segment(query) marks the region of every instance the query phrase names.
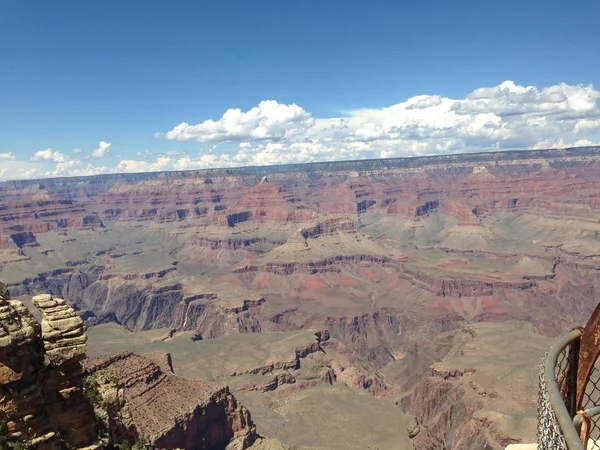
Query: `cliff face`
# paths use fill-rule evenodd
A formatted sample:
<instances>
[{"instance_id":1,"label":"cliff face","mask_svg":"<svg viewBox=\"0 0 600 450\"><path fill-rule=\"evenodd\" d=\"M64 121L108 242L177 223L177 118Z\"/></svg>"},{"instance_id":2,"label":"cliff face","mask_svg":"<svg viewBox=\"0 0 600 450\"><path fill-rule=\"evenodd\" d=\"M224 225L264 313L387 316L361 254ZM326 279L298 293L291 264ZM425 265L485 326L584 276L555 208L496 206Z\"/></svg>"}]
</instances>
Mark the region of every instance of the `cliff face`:
<instances>
[{"instance_id":1,"label":"cliff face","mask_svg":"<svg viewBox=\"0 0 600 450\"><path fill-rule=\"evenodd\" d=\"M434 343L445 355L429 366L411 390L398 400L399 407L413 414L417 425L413 442L415 449L460 449L471 448L500 450L513 443L534 442L537 425L537 380L531 374L535 373L539 362L553 341L535 333L530 324L510 321L502 323L480 323L468 326L461 330L439 334Z\"/></svg>"},{"instance_id":2,"label":"cliff face","mask_svg":"<svg viewBox=\"0 0 600 450\"><path fill-rule=\"evenodd\" d=\"M4 285L0 284L0 421L6 424L6 436L0 435L1 443L22 443L39 450L61 450L65 448L93 450L103 448L109 444L144 442L157 449L218 449L241 450L249 447L257 437L249 412L239 404L227 387L211 387L199 381L189 381L164 372L156 363L128 352L94 360L86 359L86 337L83 321L65 301L48 295L34 296L33 303L42 315L41 325L21 302L12 300ZM166 367L172 367L168 357Z\"/></svg>"},{"instance_id":3,"label":"cliff face","mask_svg":"<svg viewBox=\"0 0 600 450\"><path fill-rule=\"evenodd\" d=\"M90 325L114 320L134 332L156 328L195 331L197 337L212 338L238 333L284 331L312 328L329 330L332 343L362 372L357 376L331 368L338 381L367 388L379 395L393 390L392 374L380 379L377 372L388 366L401 366L402 379L397 384L420 395L414 401L426 403L429 393L443 395L447 380L430 379L430 365L445 356L428 342L438 334L480 322L500 322L513 319L533 324L537 332L556 336L585 321L595 306L596 292L600 292L600 193L597 188L600 175L600 147L549 151L509 152L435 157L165 173L127 174L0 184L0 274L16 297L29 297L44 291L67 300ZM71 350L59 349L53 338L46 339L48 361L66 351L77 352L81 342L74 340ZM429 415L422 422L448 424L449 437L459 422ZM212 290L225 282L246 291L242 296L233 289ZM425 378L436 386L416 386ZM458 406L451 417L459 418Z\"/></svg>"},{"instance_id":4,"label":"cliff face","mask_svg":"<svg viewBox=\"0 0 600 450\"><path fill-rule=\"evenodd\" d=\"M6 422L11 439L25 441L40 449L61 449L65 444L77 448L93 445L97 440L95 419L92 408L83 393L81 360L85 357L86 337L83 331L83 322L64 301L41 295L32 300L43 315L41 326L21 302L13 301L0 288L0 380L0 389L2 396L0 403L0 420Z\"/></svg>"},{"instance_id":5,"label":"cliff face","mask_svg":"<svg viewBox=\"0 0 600 450\"><path fill-rule=\"evenodd\" d=\"M227 387L211 388L201 382L186 380L165 372L154 362L129 352L125 352L113 356L85 360L84 366L90 381L97 384L104 406L99 408L99 414L105 420L113 441L134 443L141 440L152 444L153 448L162 449L184 448L189 449L244 449L252 445L257 436L249 412L238 403Z\"/></svg>"}]
</instances>

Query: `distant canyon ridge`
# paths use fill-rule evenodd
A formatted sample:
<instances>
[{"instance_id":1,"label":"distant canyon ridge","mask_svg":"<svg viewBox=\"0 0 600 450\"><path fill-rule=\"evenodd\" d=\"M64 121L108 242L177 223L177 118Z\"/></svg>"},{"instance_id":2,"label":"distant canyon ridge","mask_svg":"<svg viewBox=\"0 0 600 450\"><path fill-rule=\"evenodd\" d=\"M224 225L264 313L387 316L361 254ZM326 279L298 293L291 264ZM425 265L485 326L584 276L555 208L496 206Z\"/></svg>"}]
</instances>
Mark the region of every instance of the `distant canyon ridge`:
<instances>
[{"instance_id":1,"label":"distant canyon ridge","mask_svg":"<svg viewBox=\"0 0 600 450\"><path fill-rule=\"evenodd\" d=\"M413 448L502 448L509 443L535 440L535 388L538 360L555 337L585 322L597 303L596 289L600 289L600 146L558 150L539 150L157 173L121 174L0 182L0 278L14 298L29 304L32 296L47 293L66 300L90 327L90 349L107 344L94 340L94 331L120 326L127 332L147 336L167 333L162 341L203 343L246 333L275 337L312 330L287 357L267 357L261 367L249 361L214 378L227 383L254 416L259 434L264 427L285 444L309 447L294 440L303 432L271 419L251 386L256 375L277 375L266 384L274 402L292 398L300 388L310 390L340 384L378 398L411 418L399 428ZM518 371L521 385L509 391L506 386ZM299 374L308 367L315 372L302 382ZM175 359L178 351L189 345L169 349Z\"/></svg>"}]
</instances>

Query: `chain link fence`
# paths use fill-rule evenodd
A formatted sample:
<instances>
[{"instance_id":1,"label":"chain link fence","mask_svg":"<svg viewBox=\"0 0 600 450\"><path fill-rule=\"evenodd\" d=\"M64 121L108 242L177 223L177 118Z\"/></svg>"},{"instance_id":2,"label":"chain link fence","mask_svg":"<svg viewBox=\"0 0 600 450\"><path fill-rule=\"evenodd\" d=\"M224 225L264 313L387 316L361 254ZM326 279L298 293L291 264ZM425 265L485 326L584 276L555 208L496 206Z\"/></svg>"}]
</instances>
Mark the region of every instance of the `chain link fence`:
<instances>
[{"instance_id":1,"label":"chain link fence","mask_svg":"<svg viewBox=\"0 0 600 450\"><path fill-rule=\"evenodd\" d=\"M597 359L594 368L586 387L582 403L582 409L590 412L594 411L596 406L600 404L600 363ZM590 417L589 438L594 441L600 440L600 414L592 414L588 413L588 417Z\"/></svg>"},{"instance_id":2,"label":"chain link fence","mask_svg":"<svg viewBox=\"0 0 600 450\"><path fill-rule=\"evenodd\" d=\"M550 396L547 387L546 369L547 355L545 356L539 369L539 384L538 409L538 426L537 430L538 450L568 450L566 442L557 420L550 400ZM556 371L560 375L565 373L566 367L568 362L566 349L560 353Z\"/></svg>"},{"instance_id":3,"label":"chain link fence","mask_svg":"<svg viewBox=\"0 0 600 450\"><path fill-rule=\"evenodd\" d=\"M538 441L538 450L580 450L584 448L580 440L579 435L573 423L573 417L575 417L576 373L575 369L577 365L579 331L573 331L555 344L543 360L539 370L538 423L537 435ZM588 384L589 394L586 387L586 400L591 406L595 406L600 401L600 389L597 385L600 381L600 372L596 371ZM600 416L595 416L596 422L593 427L596 433L600 434Z\"/></svg>"}]
</instances>

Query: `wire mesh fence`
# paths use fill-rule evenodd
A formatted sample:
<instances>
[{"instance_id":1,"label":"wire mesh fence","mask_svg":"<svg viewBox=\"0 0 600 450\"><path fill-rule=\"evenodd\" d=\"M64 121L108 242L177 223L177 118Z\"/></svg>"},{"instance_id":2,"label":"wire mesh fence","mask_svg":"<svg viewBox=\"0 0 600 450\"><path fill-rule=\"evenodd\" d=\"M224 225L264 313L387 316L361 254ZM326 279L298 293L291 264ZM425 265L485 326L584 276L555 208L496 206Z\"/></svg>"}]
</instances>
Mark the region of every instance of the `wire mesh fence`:
<instances>
[{"instance_id":1,"label":"wire mesh fence","mask_svg":"<svg viewBox=\"0 0 600 450\"><path fill-rule=\"evenodd\" d=\"M538 408L538 427L537 432L538 450L568 450L565 439L554 412L547 387L549 381L546 376L546 366L548 354L545 356L539 369L539 385ZM559 355L555 369L555 375L557 375L557 379L562 375L566 374L568 362L566 347Z\"/></svg>"},{"instance_id":2,"label":"wire mesh fence","mask_svg":"<svg viewBox=\"0 0 600 450\"><path fill-rule=\"evenodd\" d=\"M576 401L577 387L577 375L580 345L580 331L574 330L554 345L543 360L539 370L538 423L538 450L579 450L584 448L572 419L577 415ZM600 398L600 389L595 390L591 389L589 401L597 405ZM596 373L594 380L600 380L600 373ZM596 427L596 431L600 433L600 428ZM590 383L595 387L597 383Z\"/></svg>"},{"instance_id":3,"label":"wire mesh fence","mask_svg":"<svg viewBox=\"0 0 600 450\"><path fill-rule=\"evenodd\" d=\"M586 386L582 403L582 410L589 410L600 404L600 364L598 359L594 365L594 369ZM600 415L589 415L590 419L589 434L589 438L594 441L600 440Z\"/></svg>"}]
</instances>

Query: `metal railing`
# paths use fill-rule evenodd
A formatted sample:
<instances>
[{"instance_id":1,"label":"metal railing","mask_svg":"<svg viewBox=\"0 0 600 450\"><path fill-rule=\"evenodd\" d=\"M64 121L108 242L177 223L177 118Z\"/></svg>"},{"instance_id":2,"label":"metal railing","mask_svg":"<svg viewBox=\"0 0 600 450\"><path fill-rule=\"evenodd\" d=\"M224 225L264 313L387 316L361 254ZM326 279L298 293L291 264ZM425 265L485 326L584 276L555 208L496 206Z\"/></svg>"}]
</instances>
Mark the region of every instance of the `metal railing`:
<instances>
[{"instance_id":1,"label":"metal railing","mask_svg":"<svg viewBox=\"0 0 600 450\"><path fill-rule=\"evenodd\" d=\"M600 333L588 334L584 336L585 330L577 329L572 331L553 346L544 359L539 373L538 422L538 450L581 450L596 448L600 439L600 364L599 353ZM597 326L597 321L593 324Z\"/></svg>"},{"instance_id":2,"label":"metal railing","mask_svg":"<svg viewBox=\"0 0 600 450\"><path fill-rule=\"evenodd\" d=\"M600 304L598 304L584 328L575 329L552 346L542 363L539 375L538 419L538 450L587 450L600 449Z\"/></svg>"},{"instance_id":3,"label":"metal railing","mask_svg":"<svg viewBox=\"0 0 600 450\"><path fill-rule=\"evenodd\" d=\"M573 420L574 417L579 417L573 409L576 389L576 371L573 365L573 343L578 342L581 335L581 330L574 330L555 344L550 350L540 366L539 381L538 414L538 450L583 450L584 448Z\"/></svg>"}]
</instances>

